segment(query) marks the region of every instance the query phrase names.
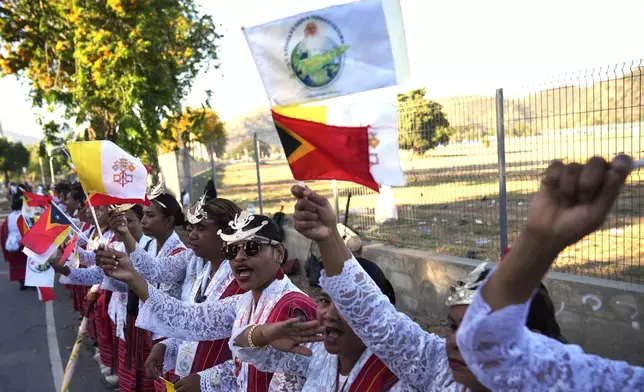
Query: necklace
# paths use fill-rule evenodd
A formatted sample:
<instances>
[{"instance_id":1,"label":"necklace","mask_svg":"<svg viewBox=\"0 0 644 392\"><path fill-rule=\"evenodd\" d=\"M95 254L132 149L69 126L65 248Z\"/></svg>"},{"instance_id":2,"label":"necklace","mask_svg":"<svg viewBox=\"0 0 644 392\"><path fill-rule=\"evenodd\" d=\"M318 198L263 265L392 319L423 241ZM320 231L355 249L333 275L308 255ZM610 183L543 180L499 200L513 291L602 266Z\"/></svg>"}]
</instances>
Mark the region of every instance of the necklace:
<instances>
[{"instance_id":1,"label":"necklace","mask_svg":"<svg viewBox=\"0 0 644 392\"><path fill-rule=\"evenodd\" d=\"M349 376L347 376L342 385L341 389L337 389L339 388L339 383L340 369L339 358L337 367L335 383L335 392L344 392L345 387L347 382L349 378Z\"/></svg>"}]
</instances>

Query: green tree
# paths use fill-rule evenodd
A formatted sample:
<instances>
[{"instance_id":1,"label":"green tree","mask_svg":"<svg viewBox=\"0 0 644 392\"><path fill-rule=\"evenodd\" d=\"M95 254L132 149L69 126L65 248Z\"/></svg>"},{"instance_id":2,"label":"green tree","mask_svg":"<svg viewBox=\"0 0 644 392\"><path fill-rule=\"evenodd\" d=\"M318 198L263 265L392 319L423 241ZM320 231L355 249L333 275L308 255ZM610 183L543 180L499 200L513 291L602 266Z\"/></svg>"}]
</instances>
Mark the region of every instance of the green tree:
<instances>
[{"instance_id":1,"label":"green tree","mask_svg":"<svg viewBox=\"0 0 644 392\"><path fill-rule=\"evenodd\" d=\"M254 138L248 138L243 141L234 149L232 153L232 157L236 158L238 156L244 156L245 150L247 151L249 157L254 161L255 155L254 156L255 151ZM258 144L259 144L259 148L260 158L269 155L271 152L271 145L268 144L260 140Z\"/></svg>"},{"instance_id":2,"label":"green tree","mask_svg":"<svg viewBox=\"0 0 644 392\"><path fill-rule=\"evenodd\" d=\"M193 142L198 142L204 144L208 148L210 153L215 153L219 156L222 156L225 150L227 141L227 134L225 125L220 119L217 113L209 107L203 107L196 109L187 107L180 115L170 119L164 125L165 136L160 146L161 152L177 151L182 146L190 146Z\"/></svg>"},{"instance_id":3,"label":"green tree","mask_svg":"<svg viewBox=\"0 0 644 392\"><path fill-rule=\"evenodd\" d=\"M181 102L188 92L197 73L216 59L216 43L219 38L211 18L200 14L194 0L54 0L44 1L16 0L0 4L0 43L4 44L4 50L0 54L0 69L3 74L15 74L31 82L31 97L36 107L62 105L68 118L75 118L78 124L90 124L86 137L111 140L156 166L156 146L163 135L159 130L163 120L181 111Z\"/></svg>"},{"instance_id":4,"label":"green tree","mask_svg":"<svg viewBox=\"0 0 644 392\"><path fill-rule=\"evenodd\" d=\"M29 166L30 154L26 147L20 142L14 143L5 138L0 138L0 170L4 174L5 180L5 184L8 184L11 176L17 176L19 177L22 172L23 168L27 168Z\"/></svg>"},{"instance_id":5,"label":"green tree","mask_svg":"<svg viewBox=\"0 0 644 392\"><path fill-rule=\"evenodd\" d=\"M449 123L441 105L435 102L425 98L426 90L422 88L413 90L406 94L398 94L399 114L399 143L401 149L412 150L414 153L421 154L428 150L435 148L438 144L447 144L454 132Z\"/></svg>"}]
</instances>

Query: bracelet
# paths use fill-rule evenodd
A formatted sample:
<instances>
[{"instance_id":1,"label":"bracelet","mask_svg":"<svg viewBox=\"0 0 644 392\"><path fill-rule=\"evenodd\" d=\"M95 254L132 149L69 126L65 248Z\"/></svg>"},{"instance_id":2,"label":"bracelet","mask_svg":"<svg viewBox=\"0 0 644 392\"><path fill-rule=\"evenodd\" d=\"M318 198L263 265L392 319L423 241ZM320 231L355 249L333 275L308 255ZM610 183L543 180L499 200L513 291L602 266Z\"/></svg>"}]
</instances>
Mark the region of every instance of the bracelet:
<instances>
[{"instance_id":1,"label":"bracelet","mask_svg":"<svg viewBox=\"0 0 644 392\"><path fill-rule=\"evenodd\" d=\"M252 326L251 326L248 333L248 343L250 348L257 350L261 350L266 349L267 346L256 346L253 341L252 337L255 330L260 325L256 324Z\"/></svg>"}]
</instances>

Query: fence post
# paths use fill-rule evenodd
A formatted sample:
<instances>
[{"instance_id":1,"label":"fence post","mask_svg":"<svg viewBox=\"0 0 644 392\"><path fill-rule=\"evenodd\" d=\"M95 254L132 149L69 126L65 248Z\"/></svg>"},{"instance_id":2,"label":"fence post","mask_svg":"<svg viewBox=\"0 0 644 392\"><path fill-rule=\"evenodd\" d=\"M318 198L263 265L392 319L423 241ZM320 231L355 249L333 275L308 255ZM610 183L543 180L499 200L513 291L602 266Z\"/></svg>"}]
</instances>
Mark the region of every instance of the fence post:
<instances>
[{"instance_id":1,"label":"fence post","mask_svg":"<svg viewBox=\"0 0 644 392\"><path fill-rule=\"evenodd\" d=\"M496 89L496 106L497 128L498 165L499 171L499 203L500 247L500 255L502 256L508 245L508 232L507 209L506 173L505 169L504 118L504 106L503 89Z\"/></svg>"},{"instance_id":2,"label":"fence post","mask_svg":"<svg viewBox=\"0 0 644 392\"><path fill-rule=\"evenodd\" d=\"M332 180L333 195L334 201L334 206L336 213L336 222L340 221L339 200L339 193L338 189L337 180Z\"/></svg>"},{"instance_id":3,"label":"fence post","mask_svg":"<svg viewBox=\"0 0 644 392\"><path fill-rule=\"evenodd\" d=\"M258 199L260 214L263 215L263 207L262 192L261 185L260 168L259 155L260 157L259 150L259 141L258 136L256 131L254 134L254 144L256 168L257 182L258 195Z\"/></svg>"},{"instance_id":4,"label":"fence post","mask_svg":"<svg viewBox=\"0 0 644 392\"><path fill-rule=\"evenodd\" d=\"M46 183L46 179L45 177L43 164L42 159L42 157L39 157L39 163L43 188L44 192L47 188Z\"/></svg>"},{"instance_id":5,"label":"fence post","mask_svg":"<svg viewBox=\"0 0 644 392\"><path fill-rule=\"evenodd\" d=\"M214 154L215 154L214 149L214 142L210 142L208 145L208 150L210 161L212 173L213 184L216 191L217 187L216 166Z\"/></svg>"}]
</instances>

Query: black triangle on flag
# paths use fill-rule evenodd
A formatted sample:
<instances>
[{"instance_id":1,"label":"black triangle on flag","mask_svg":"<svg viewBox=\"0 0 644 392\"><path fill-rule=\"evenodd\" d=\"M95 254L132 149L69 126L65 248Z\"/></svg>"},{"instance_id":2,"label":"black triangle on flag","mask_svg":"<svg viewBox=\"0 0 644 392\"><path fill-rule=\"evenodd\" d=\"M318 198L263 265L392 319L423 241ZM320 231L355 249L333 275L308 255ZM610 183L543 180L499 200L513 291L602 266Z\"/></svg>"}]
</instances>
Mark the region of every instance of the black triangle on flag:
<instances>
[{"instance_id":1,"label":"black triangle on flag","mask_svg":"<svg viewBox=\"0 0 644 392\"><path fill-rule=\"evenodd\" d=\"M285 153L287 158L293 154L302 144L302 143L295 138L281 125L277 122L275 122L276 129Z\"/></svg>"}]
</instances>

